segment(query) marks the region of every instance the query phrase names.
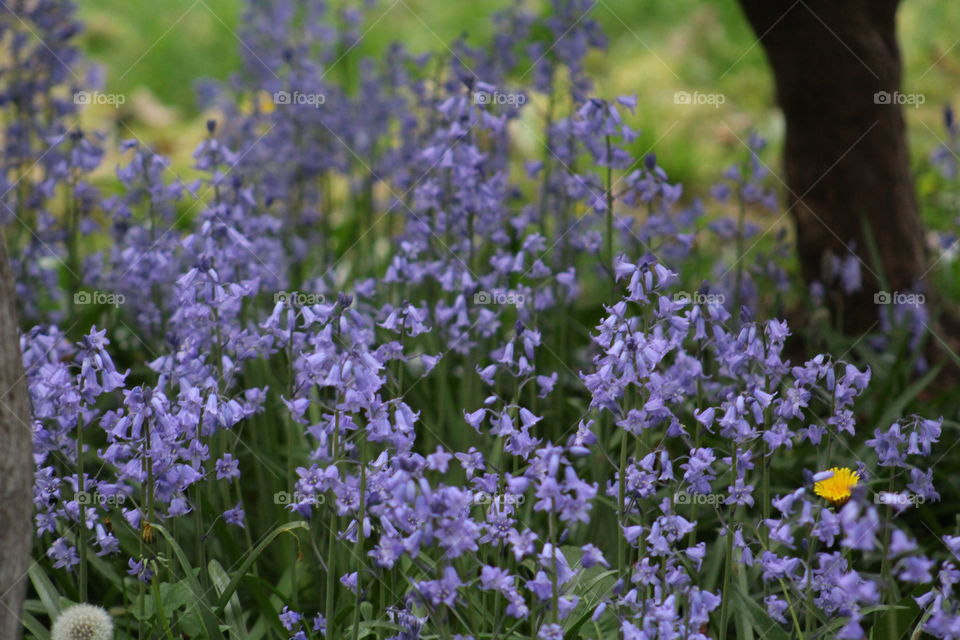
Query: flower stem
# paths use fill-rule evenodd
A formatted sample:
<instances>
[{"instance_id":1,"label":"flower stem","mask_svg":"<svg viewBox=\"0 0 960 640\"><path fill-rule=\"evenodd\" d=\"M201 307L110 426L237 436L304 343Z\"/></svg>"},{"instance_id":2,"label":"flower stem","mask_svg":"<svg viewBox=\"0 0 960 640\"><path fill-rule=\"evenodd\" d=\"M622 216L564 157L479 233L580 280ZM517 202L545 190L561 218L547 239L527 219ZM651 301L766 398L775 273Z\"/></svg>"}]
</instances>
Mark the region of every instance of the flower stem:
<instances>
[{"instance_id":1,"label":"flower stem","mask_svg":"<svg viewBox=\"0 0 960 640\"><path fill-rule=\"evenodd\" d=\"M335 507L331 505L331 519L328 527L326 569L327 573L326 580L326 599L325 608L327 624L327 636L329 640L336 640L337 634L335 603L334 599L336 587L336 533L338 526L338 519ZM340 412L336 410L334 432L332 436L331 458L334 465L336 465L338 454L340 423Z\"/></svg>"},{"instance_id":2,"label":"flower stem","mask_svg":"<svg viewBox=\"0 0 960 640\"><path fill-rule=\"evenodd\" d=\"M889 547L891 542L892 522L892 505L887 504L886 509L885 527L883 543L883 555L881 567L881 574L885 584L886 597L889 607L885 615L889 640L897 640L896 605L895 586L892 575ZM893 494L895 490L894 474L892 472L888 485L888 493Z\"/></svg>"},{"instance_id":3,"label":"flower stem","mask_svg":"<svg viewBox=\"0 0 960 640\"><path fill-rule=\"evenodd\" d=\"M618 511L620 530L618 537L618 573L621 578L626 574L627 558L626 540L624 536L623 529L626 525L626 474L628 441L626 430L621 430L620 460L618 478Z\"/></svg>"},{"instance_id":4,"label":"flower stem","mask_svg":"<svg viewBox=\"0 0 960 640\"><path fill-rule=\"evenodd\" d=\"M616 287L616 274L614 266L614 213L613 209L614 201L612 187L613 189L612 172L612 145L610 135L605 138L606 146L607 165L606 178L606 262L606 267L609 271L611 279L611 304L615 301Z\"/></svg>"},{"instance_id":5,"label":"flower stem","mask_svg":"<svg viewBox=\"0 0 960 640\"><path fill-rule=\"evenodd\" d=\"M358 446L360 454L359 458L360 468L359 508L357 538L355 556L361 564L357 568L357 574L352 639L358 640L359 633L361 595L362 591L361 578L363 566L362 560L364 551L364 527L366 503L365 499L366 487L365 443L361 432Z\"/></svg>"},{"instance_id":6,"label":"flower stem","mask_svg":"<svg viewBox=\"0 0 960 640\"><path fill-rule=\"evenodd\" d=\"M79 579L79 592L80 602L87 602L88 581L87 574L87 564L86 523L86 504L88 496L85 495L85 477L83 461L83 447L84 449L82 419L79 415L77 421L77 433L76 450L78 474L78 490L83 499L79 511L79 533L77 541L80 559L78 581Z\"/></svg>"},{"instance_id":7,"label":"flower stem","mask_svg":"<svg viewBox=\"0 0 960 640\"><path fill-rule=\"evenodd\" d=\"M554 511L555 505L554 503L549 514L549 535L551 546L551 559L552 563L551 582L551 619L555 624L559 619L559 601L558 578L558 565L557 556L558 552L556 532L556 516Z\"/></svg>"},{"instance_id":8,"label":"flower stem","mask_svg":"<svg viewBox=\"0 0 960 640\"><path fill-rule=\"evenodd\" d=\"M733 572L733 555L734 547L733 543L734 533L730 522L726 523L726 550L725 565L722 590L721 595L722 598L719 637L726 637L729 618L729 606L731 598L731 590L730 586ZM738 476L738 452L735 444L732 454L732 484L735 484Z\"/></svg>"}]
</instances>

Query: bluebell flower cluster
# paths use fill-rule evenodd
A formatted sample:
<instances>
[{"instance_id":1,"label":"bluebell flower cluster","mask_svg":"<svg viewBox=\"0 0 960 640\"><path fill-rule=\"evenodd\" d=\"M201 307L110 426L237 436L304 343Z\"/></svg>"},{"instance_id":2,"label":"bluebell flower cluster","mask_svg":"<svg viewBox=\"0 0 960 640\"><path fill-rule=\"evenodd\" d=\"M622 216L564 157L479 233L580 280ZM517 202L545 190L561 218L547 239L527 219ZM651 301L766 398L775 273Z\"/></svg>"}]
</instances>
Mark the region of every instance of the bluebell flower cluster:
<instances>
[{"instance_id":1,"label":"bluebell flower cluster","mask_svg":"<svg viewBox=\"0 0 960 640\"><path fill-rule=\"evenodd\" d=\"M165 159L137 140L122 142L115 192L100 192L89 176L103 161L105 140L76 128L76 106L57 97L83 63L71 41L77 29L67 2L11 0L7 10L59 48L53 56L14 29L12 62L23 74L5 88L4 206L23 318L22 348L33 412L37 549L68 598L89 598L89 579L110 584L100 605L125 607L117 628L128 637L181 624L188 637L231 637L338 638L620 637L630 640L723 638L756 622L796 637L864 638L908 594L919 613L911 627L941 638L959 638L957 536L920 546L913 513L940 499L932 473L943 420L898 415L869 434L857 402L870 385L871 370L829 355L788 357L790 327L774 315L790 289L783 236L745 260L745 250L766 235L757 221L779 207L757 136L706 198L686 198L652 154L637 157L630 120L636 97L593 97L585 59L605 41L586 0L552 0L543 16L517 3L495 17L496 37L482 46L460 41L440 54L416 55L395 44L381 61L351 53L362 33L363 13L317 0L250 1L242 30L244 69L225 86L203 85L201 96L216 113L193 157L196 181L182 181ZM813 490L835 466L855 467L858 481L840 501L826 501ZM860 287L857 261L837 259L837 281L850 290ZM80 307L86 289L118 294L123 304ZM189 605L171 594L198 579L206 590ZM275 548L296 523L306 523L289 555ZM710 264L711 283L689 285L693 263ZM151 600L185 611L174 623ZM263 615L241 615L240 602Z\"/></svg>"}]
</instances>

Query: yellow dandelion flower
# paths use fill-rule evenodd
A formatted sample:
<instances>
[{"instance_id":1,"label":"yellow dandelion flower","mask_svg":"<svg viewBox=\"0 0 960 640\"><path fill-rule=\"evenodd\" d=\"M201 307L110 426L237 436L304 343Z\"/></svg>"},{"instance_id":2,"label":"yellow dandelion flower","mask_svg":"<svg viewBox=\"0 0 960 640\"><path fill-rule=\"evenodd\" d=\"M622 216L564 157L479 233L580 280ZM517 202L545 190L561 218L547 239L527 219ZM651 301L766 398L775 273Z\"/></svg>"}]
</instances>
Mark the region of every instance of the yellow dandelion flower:
<instances>
[{"instance_id":1,"label":"yellow dandelion flower","mask_svg":"<svg viewBox=\"0 0 960 640\"><path fill-rule=\"evenodd\" d=\"M861 476L856 472L848 468L835 467L828 470L833 473L832 477L819 481L814 484L814 492L836 506L844 505L850 497L852 489L857 486Z\"/></svg>"}]
</instances>

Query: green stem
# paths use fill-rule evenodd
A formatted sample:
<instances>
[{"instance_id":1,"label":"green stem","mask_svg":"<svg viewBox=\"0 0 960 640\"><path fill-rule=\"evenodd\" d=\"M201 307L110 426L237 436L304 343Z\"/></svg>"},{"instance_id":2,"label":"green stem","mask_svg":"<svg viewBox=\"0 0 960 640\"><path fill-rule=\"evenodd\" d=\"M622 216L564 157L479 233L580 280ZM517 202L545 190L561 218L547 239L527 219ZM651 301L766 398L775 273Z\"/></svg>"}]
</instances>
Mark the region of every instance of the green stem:
<instances>
[{"instance_id":1,"label":"green stem","mask_svg":"<svg viewBox=\"0 0 960 640\"><path fill-rule=\"evenodd\" d=\"M726 528L726 549L725 566L723 579L721 613L720 622L719 637L726 637L729 617L729 605L731 598L731 591L730 587L733 571L733 553L734 549L733 540L734 537L731 523L727 523ZM738 472L738 452L735 444L732 453L732 484L736 483Z\"/></svg>"},{"instance_id":2,"label":"green stem","mask_svg":"<svg viewBox=\"0 0 960 640\"><path fill-rule=\"evenodd\" d=\"M74 298L81 285L78 234L79 236L79 213L76 198L76 191L77 177L75 172L71 172L67 197L67 257L68 279L70 286L67 298L68 302L69 317L75 317Z\"/></svg>"},{"instance_id":3,"label":"green stem","mask_svg":"<svg viewBox=\"0 0 960 640\"><path fill-rule=\"evenodd\" d=\"M897 605L895 593L895 585L892 576L889 548L891 543L892 523L892 505L887 504L886 509L885 527L883 543L883 555L881 567L881 574L885 584L886 598L889 608L886 612L888 636L889 640L897 640L897 630L895 607ZM895 489L895 477L892 472L888 485L888 491L891 495Z\"/></svg>"},{"instance_id":4,"label":"green stem","mask_svg":"<svg viewBox=\"0 0 960 640\"><path fill-rule=\"evenodd\" d=\"M618 573L620 577L624 577L627 570L627 557L626 540L624 536L623 529L626 525L626 477L628 438L627 440L627 431L621 430L620 463L618 477L618 511L620 530L618 537Z\"/></svg>"},{"instance_id":5,"label":"green stem","mask_svg":"<svg viewBox=\"0 0 960 640\"><path fill-rule=\"evenodd\" d=\"M82 420L78 415L77 422L77 431L76 450L78 474L78 491L83 500L80 505L79 514L79 533L77 541L80 559L79 568L79 594L80 602L87 602L88 585L87 570L86 517L86 503L89 497L85 495L85 477L83 461L83 451L84 445Z\"/></svg>"},{"instance_id":6,"label":"green stem","mask_svg":"<svg viewBox=\"0 0 960 640\"><path fill-rule=\"evenodd\" d=\"M610 136L606 136L607 169L606 174L606 205L607 209L606 226L606 266L610 270L611 284L611 304L615 301L616 287L616 278L614 264L614 239L613 235L614 223L614 214L613 207L614 201L612 187L613 189L612 170L612 145Z\"/></svg>"},{"instance_id":7,"label":"green stem","mask_svg":"<svg viewBox=\"0 0 960 640\"><path fill-rule=\"evenodd\" d=\"M813 574L813 564L818 540L815 536L811 536L808 541L807 570L807 580L805 586L806 613L805 618L806 637L810 637L813 632L814 615L814 602L812 578ZM816 529L816 522L813 528ZM817 519L820 518L818 513Z\"/></svg>"},{"instance_id":8,"label":"green stem","mask_svg":"<svg viewBox=\"0 0 960 640\"><path fill-rule=\"evenodd\" d=\"M555 624L559 619L559 600L558 577L558 563L557 558L558 550L556 534L556 516L554 512L555 504L551 506L548 520L549 534L551 545L551 560L552 564L551 583L551 619Z\"/></svg>"},{"instance_id":9,"label":"green stem","mask_svg":"<svg viewBox=\"0 0 960 640\"><path fill-rule=\"evenodd\" d=\"M738 198L739 206L736 239L736 261L735 283L733 313L735 323L739 323L740 312L743 271L744 233L746 208L742 190L738 192Z\"/></svg>"},{"instance_id":10,"label":"green stem","mask_svg":"<svg viewBox=\"0 0 960 640\"><path fill-rule=\"evenodd\" d=\"M202 494L198 483L195 487L196 491L195 530L194 534L201 571L200 575L204 588L209 588L208 575L205 569L207 565L206 558L206 551L203 539L204 514ZM202 432L202 426L204 418L204 408L201 408L196 430L196 439L200 443Z\"/></svg>"},{"instance_id":11,"label":"green stem","mask_svg":"<svg viewBox=\"0 0 960 640\"><path fill-rule=\"evenodd\" d=\"M327 637L331 640L336 640L337 636L335 602L336 580L336 559L337 555L336 544L336 533L338 526L338 518L335 507L331 504L331 518L328 529L327 551L326 602L325 607L327 626ZM340 412L336 410L335 419L335 427L331 451L331 459L336 466L339 446Z\"/></svg>"},{"instance_id":12,"label":"green stem","mask_svg":"<svg viewBox=\"0 0 960 640\"><path fill-rule=\"evenodd\" d=\"M359 438L358 446L360 454L359 458L360 466L360 498L357 537L355 556L361 563L357 570L357 574L352 639L358 640L359 634L360 610L362 587L361 580L362 572L362 561L364 550L364 527L366 503L365 498L366 484L365 442L361 431Z\"/></svg>"}]
</instances>

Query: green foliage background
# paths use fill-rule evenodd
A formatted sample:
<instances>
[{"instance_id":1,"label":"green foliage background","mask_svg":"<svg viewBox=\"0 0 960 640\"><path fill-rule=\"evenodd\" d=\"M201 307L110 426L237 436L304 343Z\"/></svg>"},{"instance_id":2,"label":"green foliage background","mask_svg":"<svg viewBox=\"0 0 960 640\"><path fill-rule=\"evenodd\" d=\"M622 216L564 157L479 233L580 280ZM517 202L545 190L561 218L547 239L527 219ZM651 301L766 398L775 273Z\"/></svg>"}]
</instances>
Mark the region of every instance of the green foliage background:
<instances>
[{"instance_id":1,"label":"green foliage background","mask_svg":"<svg viewBox=\"0 0 960 640\"><path fill-rule=\"evenodd\" d=\"M775 172L782 122L774 106L772 84L762 50L733 0L596 0L593 16L602 24L611 41L607 52L590 57L590 67L600 95L635 94L641 99L635 123L642 131L638 150L654 149L674 179L684 182L692 191L709 184L734 149L742 151L738 137L753 127L771 139L770 162ZM177 126L195 129L200 118L194 95L194 83L201 78L225 79L239 67L242 42L238 35L244 0L171 0L148 4L126 0L80 0L80 13L88 27L83 41L88 54L106 68L108 89L130 95L150 95L159 106L168 107ZM905 92L925 94L925 105L907 111L914 161L919 173L928 166L928 154L943 138L942 107L946 102L958 102L960 61L960 3L937 0L907 0L899 13L900 40L905 59ZM446 0L382 0L369 13L357 51L358 55L381 52L391 40L400 40L415 51L442 51L464 33L473 41L482 41L492 33L491 15L512 0L489 0L463 3ZM127 122L140 136L179 157L184 150L169 126L158 126L134 112ZM727 96L722 106L677 106L672 98L677 91L717 92ZM940 186L931 177L920 182L921 193L931 194ZM184 138L191 144L202 132ZM348 0L347 5L361 7L359 0Z\"/></svg>"}]
</instances>

